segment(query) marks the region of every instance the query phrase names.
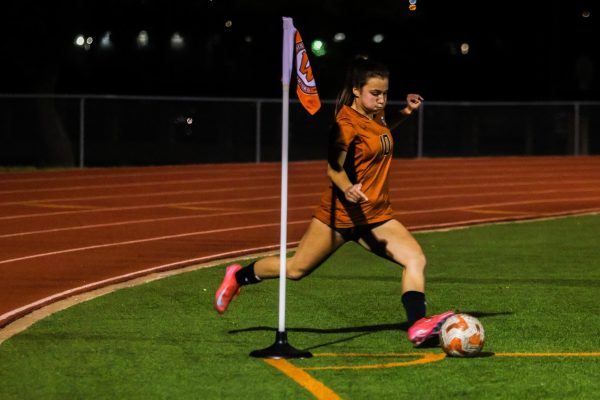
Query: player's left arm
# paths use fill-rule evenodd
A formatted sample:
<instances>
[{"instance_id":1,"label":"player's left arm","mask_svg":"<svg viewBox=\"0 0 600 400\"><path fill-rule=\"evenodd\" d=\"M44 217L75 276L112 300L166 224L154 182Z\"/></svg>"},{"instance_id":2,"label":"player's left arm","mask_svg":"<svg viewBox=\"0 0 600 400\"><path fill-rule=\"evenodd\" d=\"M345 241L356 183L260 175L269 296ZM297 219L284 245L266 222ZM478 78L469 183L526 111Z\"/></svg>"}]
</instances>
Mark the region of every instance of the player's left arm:
<instances>
[{"instance_id":1,"label":"player's left arm","mask_svg":"<svg viewBox=\"0 0 600 400\"><path fill-rule=\"evenodd\" d=\"M418 94L408 94L406 99L407 103L405 107L399 110L399 111L392 119L390 125L390 130L397 128L401 124L408 119L413 112L419 108L424 100L423 97Z\"/></svg>"}]
</instances>

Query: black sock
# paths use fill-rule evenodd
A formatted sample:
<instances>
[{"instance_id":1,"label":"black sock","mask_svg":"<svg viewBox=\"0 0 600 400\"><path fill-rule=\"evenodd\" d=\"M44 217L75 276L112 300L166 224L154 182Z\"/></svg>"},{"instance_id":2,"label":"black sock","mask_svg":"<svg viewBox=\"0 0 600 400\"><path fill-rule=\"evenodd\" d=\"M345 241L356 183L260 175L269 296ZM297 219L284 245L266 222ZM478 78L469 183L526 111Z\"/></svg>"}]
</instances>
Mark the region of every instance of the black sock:
<instances>
[{"instance_id":1,"label":"black sock","mask_svg":"<svg viewBox=\"0 0 600 400\"><path fill-rule=\"evenodd\" d=\"M418 320L426 316L426 304L425 297L424 293L416 291L406 291L402 296L402 302L406 311L408 323L411 325Z\"/></svg>"},{"instance_id":2,"label":"black sock","mask_svg":"<svg viewBox=\"0 0 600 400\"><path fill-rule=\"evenodd\" d=\"M238 271L235 275L237 283L241 286L257 283L261 281L255 274L254 269L255 262L252 263Z\"/></svg>"}]
</instances>

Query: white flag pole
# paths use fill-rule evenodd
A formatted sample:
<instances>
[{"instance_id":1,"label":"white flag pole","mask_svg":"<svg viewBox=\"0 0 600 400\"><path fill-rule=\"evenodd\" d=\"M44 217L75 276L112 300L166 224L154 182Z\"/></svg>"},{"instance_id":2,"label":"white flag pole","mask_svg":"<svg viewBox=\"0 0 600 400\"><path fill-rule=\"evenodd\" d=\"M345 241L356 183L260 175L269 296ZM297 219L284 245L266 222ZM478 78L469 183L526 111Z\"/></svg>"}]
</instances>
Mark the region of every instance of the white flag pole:
<instances>
[{"instance_id":1,"label":"white flag pole","mask_svg":"<svg viewBox=\"0 0 600 400\"><path fill-rule=\"evenodd\" d=\"M285 332L286 290L287 262L287 229L288 175L289 131L289 91L294 53L294 41L295 29L292 18L283 17L283 24L282 63L282 128L281 161L281 194L280 217L280 273L279 296L279 317L278 332Z\"/></svg>"},{"instance_id":2,"label":"white flag pole","mask_svg":"<svg viewBox=\"0 0 600 400\"><path fill-rule=\"evenodd\" d=\"M287 225L288 191L288 158L289 136L289 84L284 83L282 91L282 131L281 170L281 195L280 230L280 261L279 306L279 321L278 328L279 332L285 332L286 292L287 262Z\"/></svg>"},{"instance_id":3,"label":"white flag pole","mask_svg":"<svg viewBox=\"0 0 600 400\"><path fill-rule=\"evenodd\" d=\"M250 356L264 358L305 358L312 357L311 352L299 350L289 345L285 328L286 294L287 260L287 219L288 197L288 165L289 129L289 90L294 51L294 35L296 31L291 18L283 17L283 48L282 71L282 137L281 160L281 199L280 222L280 268L279 291L279 316L278 329L275 343L267 348L251 352Z\"/></svg>"}]
</instances>

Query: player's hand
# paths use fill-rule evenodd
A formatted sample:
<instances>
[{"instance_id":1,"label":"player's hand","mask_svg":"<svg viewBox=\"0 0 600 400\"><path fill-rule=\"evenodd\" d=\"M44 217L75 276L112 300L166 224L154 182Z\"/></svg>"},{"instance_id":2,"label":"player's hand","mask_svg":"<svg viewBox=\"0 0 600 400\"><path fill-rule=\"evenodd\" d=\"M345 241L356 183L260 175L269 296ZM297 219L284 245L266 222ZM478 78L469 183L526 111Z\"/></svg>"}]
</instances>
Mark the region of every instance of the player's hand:
<instances>
[{"instance_id":1,"label":"player's hand","mask_svg":"<svg viewBox=\"0 0 600 400\"><path fill-rule=\"evenodd\" d=\"M354 203L359 203L363 201L368 201L368 199L366 195L362 192L362 184L359 183L351 186L344 191L345 196L348 201Z\"/></svg>"},{"instance_id":2,"label":"player's hand","mask_svg":"<svg viewBox=\"0 0 600 400\"><path fill-rule=\"evenodd\" d=\"M408 94L406 99L407 103L407 107L411 110L411 112L419 108L424 100L423 97L418 94Z\"/></svg>"}]
</instances>

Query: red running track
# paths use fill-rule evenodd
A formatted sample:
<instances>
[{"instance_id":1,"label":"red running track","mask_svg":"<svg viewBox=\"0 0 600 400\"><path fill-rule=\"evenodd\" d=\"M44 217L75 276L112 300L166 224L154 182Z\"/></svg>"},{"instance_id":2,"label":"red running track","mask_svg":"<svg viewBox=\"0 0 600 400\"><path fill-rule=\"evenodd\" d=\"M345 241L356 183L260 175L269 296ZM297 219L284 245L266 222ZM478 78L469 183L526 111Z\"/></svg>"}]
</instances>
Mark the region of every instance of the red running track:
<instances>
[{"instance_id":1,"label":"red running track","mask_svg":"<svg viewBox=\"0 0 600 400\"><path fill-rule=\"evenodd\" d=\"M154 272L279 248L280 164L235 164L0 173L0 328L40 307L73 295ZM394 160L390 185L396 217L412 230L425 230L465 225L583 213L600 212L600 157L584 157L486 158ZM327 183L325 161L290 163L289 185L288 238L292 247L299 240Z\"/></svg>"}]
</instances>

